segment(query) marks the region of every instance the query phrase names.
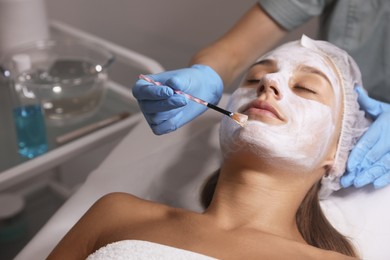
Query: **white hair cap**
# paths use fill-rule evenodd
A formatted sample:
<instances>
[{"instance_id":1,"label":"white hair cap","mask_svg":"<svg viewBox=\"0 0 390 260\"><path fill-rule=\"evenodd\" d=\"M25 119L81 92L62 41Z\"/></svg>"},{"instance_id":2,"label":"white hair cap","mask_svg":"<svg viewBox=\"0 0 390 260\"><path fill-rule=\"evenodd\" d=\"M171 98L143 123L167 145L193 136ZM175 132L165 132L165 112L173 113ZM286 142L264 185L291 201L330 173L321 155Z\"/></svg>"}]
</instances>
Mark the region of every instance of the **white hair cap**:
<instances>
[{"instance_id":1,"label":"white hair cap","mask_svg":"<svg viewBox=\"0 0 390 260\"><path fill-rule=\"evenodd\" d=\"M360 70L354 60L349 56L347 52L326 41L313 40L303 34L300 42L302 46L316 52L325 58L333 67L339 79L341 85L343 100L341 131L335 156L334 162L327 175L322 178L322 186L319 195L321 199L328 197L332 192L341 189L340 178L344 174L348 157L350 152L358 140L371 124L371 120L365 117L365 113L359 109L359 105L357 101L357 94L353 89L358 85L363 88Z\"/></svg>"}]
</instances>

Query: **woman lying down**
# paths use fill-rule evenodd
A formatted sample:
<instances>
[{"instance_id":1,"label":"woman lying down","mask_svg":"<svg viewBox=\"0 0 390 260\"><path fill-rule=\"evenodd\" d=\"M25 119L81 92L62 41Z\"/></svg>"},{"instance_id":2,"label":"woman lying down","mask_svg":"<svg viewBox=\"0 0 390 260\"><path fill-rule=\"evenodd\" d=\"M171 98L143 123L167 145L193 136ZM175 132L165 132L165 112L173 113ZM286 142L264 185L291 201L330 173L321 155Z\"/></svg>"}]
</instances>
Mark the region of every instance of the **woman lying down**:
<instances>
[{"instance_id":1,"label":"woman lying down","mask_svg":"<svg viewBox=\"0 0 390 260\"><path fill-rule=\"evenodd\" d=\"M203 213L193 212L148 201L123 193L108 194L97 201L65 236L51 253L48 259L163 259L352 259L358 256L350 241L331 226L322 213L319 204L319 197L323 197L340 188L339 179L344 171L349 151L370 123L359 109L354 87L362 84L358 67L347 53L327 42L315 41L303 36L301 40L285 44L262 57L249 69L240 86L232 95L228 106L229 110L236 111L248 115L249 119L245 127L241 127L228 117L222 119L220 130L220 139L223 161L213 196Z\"/></svg>"}]
</instances>

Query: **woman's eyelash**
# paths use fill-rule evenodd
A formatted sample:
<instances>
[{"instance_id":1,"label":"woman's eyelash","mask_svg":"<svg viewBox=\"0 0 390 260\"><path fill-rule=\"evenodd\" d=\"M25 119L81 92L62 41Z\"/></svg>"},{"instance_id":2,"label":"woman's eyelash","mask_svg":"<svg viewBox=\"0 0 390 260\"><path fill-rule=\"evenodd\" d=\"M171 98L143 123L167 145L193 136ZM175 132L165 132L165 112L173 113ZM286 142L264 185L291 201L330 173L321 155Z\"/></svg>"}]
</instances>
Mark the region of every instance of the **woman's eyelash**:
<instances>
[{"instance_id":1,"label":"woman's eyelash","mask_svg":"<svg viewBox=\"0 0 390 260\"><path fill-rule=\"evenodd\" d=\"M246 81L249 83L257 83L261 80L257 79L247 79Z\"/></svg>"},{"instance_id":2,"label":"woman's eyelash","mask_svg":"<svg viewBox=\"0 0 390 260\"><path fill-rule=\"evenodd\" d=\"M301 86L296 86L293 88L300 90L306 91L313 94L317 94L317 92L316 92L311 89Z\"/></svg>"}]
</instances>

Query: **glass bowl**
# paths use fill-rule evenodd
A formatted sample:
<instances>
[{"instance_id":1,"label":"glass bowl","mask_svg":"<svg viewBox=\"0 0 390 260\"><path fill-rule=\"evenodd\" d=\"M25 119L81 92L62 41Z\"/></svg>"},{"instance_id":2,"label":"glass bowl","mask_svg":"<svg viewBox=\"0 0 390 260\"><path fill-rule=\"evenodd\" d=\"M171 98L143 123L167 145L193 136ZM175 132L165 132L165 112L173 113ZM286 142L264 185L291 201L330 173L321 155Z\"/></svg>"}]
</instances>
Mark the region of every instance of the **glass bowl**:
<instances>
[{"instance_id":1,"label":"glass bowl","mask_svg":"<svg viewBox=\"0 0 390 260\"><path fill-rule=\"evenodd\" d=\"M103 47L89 42L73 40L42 40L14 50L6 54L1 60L2 70L3 76L10 78L15 92L20 99L36 98L39 101L44 111L45 117L49 120L60 124L70 122L75 119L84 118L94 113L101 103L105 93L105 84L108 78L107 70L114 60L114 55Z\"/></svg>"}]
</instances>

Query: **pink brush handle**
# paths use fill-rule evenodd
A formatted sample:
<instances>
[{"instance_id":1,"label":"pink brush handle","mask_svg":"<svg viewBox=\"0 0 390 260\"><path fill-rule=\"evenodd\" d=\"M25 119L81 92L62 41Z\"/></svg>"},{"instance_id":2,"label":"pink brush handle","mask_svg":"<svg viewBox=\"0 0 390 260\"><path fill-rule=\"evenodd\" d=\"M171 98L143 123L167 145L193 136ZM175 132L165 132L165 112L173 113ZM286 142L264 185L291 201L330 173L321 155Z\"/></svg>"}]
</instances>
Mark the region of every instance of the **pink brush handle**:
<instances>
[{"instance_id":1,"label":"pink brush handle","mask_svg":"<svg viewBox=\"0 0 390 260\"><path fill-rule=\"evenodd\" d=\"M189 99L190 99L200 104L207 106L208 104L209 103L201 99L194 97L191 95L183 92L179 90L174 90L173 88L173 90L175 93L183 95ZM155 81L152 79L142 74L138 76L140 77L139 78L144 80L157 86L161 86L164 85L160 82Z\"/></svg>"}]
</instances>

